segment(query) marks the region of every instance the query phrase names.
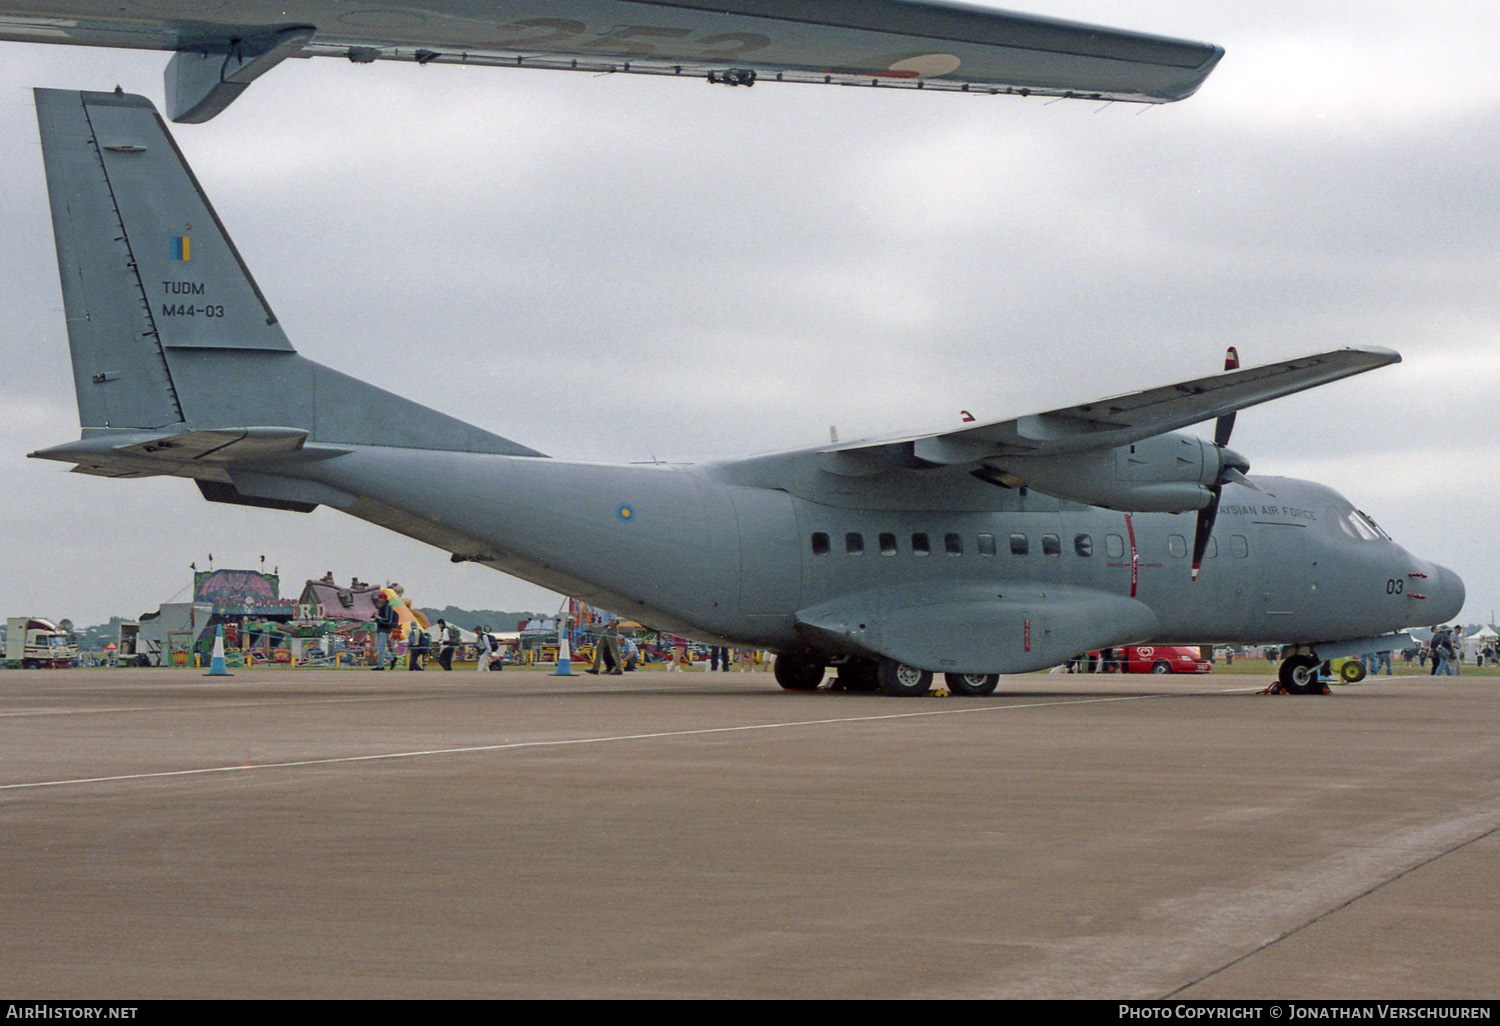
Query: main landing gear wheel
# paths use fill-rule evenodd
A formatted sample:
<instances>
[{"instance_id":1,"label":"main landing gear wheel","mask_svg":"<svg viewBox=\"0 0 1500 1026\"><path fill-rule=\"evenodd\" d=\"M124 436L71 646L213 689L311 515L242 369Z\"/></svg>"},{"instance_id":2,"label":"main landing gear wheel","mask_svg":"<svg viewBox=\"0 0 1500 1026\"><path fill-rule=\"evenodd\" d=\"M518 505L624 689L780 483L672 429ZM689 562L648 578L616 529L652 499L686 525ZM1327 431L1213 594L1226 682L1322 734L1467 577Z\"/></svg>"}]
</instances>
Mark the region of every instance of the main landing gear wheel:
<instances>
[{"instance_id":1,"label":"main landing gear wheel","mask_svg":"<svg viewBox=\"0 0 1500 1026\"><path fill-rule=\"evenodd\" d=\"M860 659L852 659L838 667L837 676L838 685L845 691L852 693L874 693L880 688L877 665L872 661Z\"/></svg>"},{"instance_id":2,"label":"main landing gear wheel","mask_svg":"<svg viewBox=\"0 0 1500 1026\"><path fill-rule=\"evenodd\" d=\"M1301 695L1317 693L1319 686L1319 671L1320 663L1315 657L1307 655L1294 655L1283 660L1278 671L1279 682L1288 693Z\"/></svg>"},{"instance_id":3,"label":"main landing gear wheel","mask_svg":"<svg viewBox=\"0 0 1500 1026\"><path fill-rule=\"evenodd\" d=\"M879 688L882 694L894 697L908 697L925 695L931 690L932 673L905 666L889 659L881 659L878 669Z\"/></svg>"},{"instance_id":4,"label":"main landing gear wheel","mask_svg":"<svg viewBox=\"0 0 1500 1026\"><path fill-rule=\"evenodd\" d=\"M819 687L825 675L825 665L819 658L803 655L793 655L784 653L776 655L773 665L773 674L778 684L784 689L791 691L811 691Z\"/></svg>"},{"instance_id":5,"label":"main landing gear wheel","mask_svg":"<svg viewBox=\"0 0 1500 1026\"><path fill-rule=\"evenodd\" d=\"M944 673L944 679L948 690L952 695L963 696L987 696L994 692L998 683L998 674L972 674Z\"/></svg>"}]
</instances>

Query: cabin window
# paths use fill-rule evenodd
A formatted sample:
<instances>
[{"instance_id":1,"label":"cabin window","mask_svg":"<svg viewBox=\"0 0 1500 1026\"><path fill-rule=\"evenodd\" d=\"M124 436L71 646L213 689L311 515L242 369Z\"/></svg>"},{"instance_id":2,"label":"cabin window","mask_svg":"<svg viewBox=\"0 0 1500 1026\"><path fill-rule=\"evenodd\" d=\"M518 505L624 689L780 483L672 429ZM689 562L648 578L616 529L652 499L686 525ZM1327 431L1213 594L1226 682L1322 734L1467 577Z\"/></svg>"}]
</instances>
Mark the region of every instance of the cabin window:
<instances>
[{"instance_id":1,"label":"cabin window","mask_svg":"<svg viewBox=\"0 0 1500 1026\"><path fill-rule=\"evenodd\" d=\"M898 552L896 536L894 533L886 532L881 532L879 538L880 554L886 556L894 556Z\"/></svg>"},{"instance_id":2,"label":"cabin window","mask_svg":"<svg viewBox=\"0 0 1500 1026\"><path fill-rule=\"evenodd\" d=\"M846 553L850 555L862 555L864 552L864 542L863 535L858 532L848 532L845 536L845 543Z\"/></svg>"},{"instance_id":3,"label":"cabin window","mask_svg":"<svg viewBox=\"0 0 1500 1026\"><path fill-rule=\"evenodd\" d=\"M977 546L978 554L982 556L995 556L996 552L995 539L993 534L985 533L980 533L977 539Z\"/></svg>"},{"instance_id":4,"label":"cabin window","mask_svg":"<svg viewBox=\"0 0 1500 1026\"><path fill-rule=\"evenodd\" d=\"M1205 553L1205 558L1213 558L1217 557L1217 539L1210 534Z\"/></svg>"},{"instance_id":5,"label":"cabin window","mask_svg":"<svg viewBox=\"0 0 1500 1026\"><path fill-rule=\"evenodd\" d=\"M952 532L945 534L945 550L947 554L956 556L963 554L963 543L961 535L957 533Z\"/></svg>"},{"instance_id":6,"label":"cabin window","mask_svg":"<svg viewBox=\"0 0 1500 1026\"><path fill-rule=\"evenodd\" d=\"M914 533L912 536L912 551L915 556L927 556L930 552L930 542L927 533Z\"/></svg>"},{"instance_id":7,"label":"cabin window","mask_svg":"<svg viewBox=\"0 0 1500 1026\"><path fill-rule=\"evenodd\" d=\"M1114 534L1110 534L1106 536L1106 553L1108 557L1115 558L1121 558L1124 554L1124 541L1121 536Z\"/></svg>"},{"instance_id":8,"label":"cabin window","mask_svg":"<svg viewBox=\"0 0 1500 1026\"><path fill-rule=\"evenodd\" d=\"M1058 556L1061 552L1061 545L1059 536L1051 534L1045 534L1042 538L1042 548L1044 555L1051 556Z\"/></svg>"},{"instance_id":9,"label":"cabin window","mask_svg":"<svg viewBox=\"0 0 1500 1026\"><path fill-rule=\"evenodd\" d=\"M1074 541L1074 550L1076 555L1080 557L1091 557L1093 553L1093 545L1091 536L1086 534L1080 534L1075 536Z\"/></svg>"},{"instance_id":10,"label":"cabin window","mask_svg":"<svg viewBox=\"0 0 1500 1026\"><path fill-rule=\"evenodd\" d=\"M1013 555L1023 556L1028 554L1029 548L1028 537L1024 534L1012 534L1009 539L1009 544L1010 550Z\"/></svg>"},{"instance_id":11,"label":"cabin window","mask_svg":"<svg viewBox=\"0 0 1500 1026\"><path fill-rule=\"evenodd\" d=\"M1244 536L1236 535L1230 535L1230 545L1231 555L1235 558L1248 558L1248 541Z\"/></svg>"},{"instance_id":12,"label":"cabin window","mask_svg":"<svg viewBox=\"0 0 1500 1026\"><path fill-rule=\"evenodd\" d=\"M1168 549L1170 557L1179 558L1185 557L1187 553L1187 544L1184 536L1174 534L1169 536L1168 541Z\"/></svg>"},{"instance_id":13,"label":"cabin window","mask_svg":"<svg viewBox=\"0 0 1500 1026\"><path fill-rule=\"evenodd\" d=\"M830 550L830 537L827 533L821 532L812 533L811 540L811 546L812 554L816 556L827 555Z\"/></svg>"}]
</instances>

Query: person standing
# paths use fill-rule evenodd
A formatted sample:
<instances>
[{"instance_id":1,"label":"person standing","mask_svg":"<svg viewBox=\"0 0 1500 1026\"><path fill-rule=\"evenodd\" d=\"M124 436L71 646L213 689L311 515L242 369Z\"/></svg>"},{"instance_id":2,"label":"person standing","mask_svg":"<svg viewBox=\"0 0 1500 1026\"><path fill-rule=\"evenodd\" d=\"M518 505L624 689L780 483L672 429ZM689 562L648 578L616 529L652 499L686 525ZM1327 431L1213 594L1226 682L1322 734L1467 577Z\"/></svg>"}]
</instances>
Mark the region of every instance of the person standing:
<instances>
[{"instance_id":1,"label":"person standing","mask_svg":"<svg viewBox=\"0 0 1500 1026\"><path fill-rule=\"evenodd\" d=\"M376 615L375 619L376 635L376 661L374 669L379 670L385 669L390 642L390 635L399 622L399 616L382 589L376 596Z\"/></svg>"},{"instance_id":2,"label":"person standing","mask_svg":"<svg viewBox=\"0 0 1500 1026\"><path fill-rule=\"evenodd\" d=\"M439 651L438 660L443 670L452 671L452 661L459 642L459 630L456 625L449 626L444 619L439 619L436 625L439 637Z\"/></svg>"},{"instance_id":3,"label":"person standing","mask_svg":"<svg viewBox=\"0 0 1500 1026\"><path fill-rule=\"evenodd\" d=\"M621 657L618 620L614 620L595 643L594 652L594 659L587 673L598 674L602 670L608 675L621 675L623 671L623 662Z\"/></svg>"},{"instance_id":4,"label":"person standing","mask_svg":"<svg viewBox=\"0 0 1500 1026\"><path fill-rule=\"evenodd\" d=\"M1430 676L1448 675L1448 659L1452 651L1450 637L1446 626L1439 626L1432 638L1430 644Z\"/></svg>"},{"instance_id":5,"label":"person standing","mask_svg":"<svg viewBox=\"0 0 1500 1026\"><path fill-rule=\"evenodd\" d=\"M474 629L476 636L476 671L486 671L490 669L494 656L493 646L487 631L477 625Z\"/></svg>"},{"instance_id":6,"label":"person standing","mask_svg":"<svg viewBox=\"0 0 1500 1026\"><path fill-rule=\"evenodd\" d=\"M414 623L410 629L411 633L408 650L409 656L407 670L412 671L421 671L425 669L423 662L429 647L429 635Z\"/></svg>"}]
</instances>

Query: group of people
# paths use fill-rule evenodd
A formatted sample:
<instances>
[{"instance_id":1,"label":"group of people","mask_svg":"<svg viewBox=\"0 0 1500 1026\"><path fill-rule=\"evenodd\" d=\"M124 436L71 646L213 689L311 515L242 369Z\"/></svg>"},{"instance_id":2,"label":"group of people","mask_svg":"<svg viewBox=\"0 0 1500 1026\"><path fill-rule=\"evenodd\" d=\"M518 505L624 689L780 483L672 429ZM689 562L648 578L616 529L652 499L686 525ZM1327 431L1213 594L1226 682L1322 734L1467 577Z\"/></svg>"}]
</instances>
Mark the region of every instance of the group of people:
<instances>
[{"instance_id":1,"label":"group of people","mask_svg":"<svg viewBox=\"0 0 1500 1026\"><path fill-rule=\"evenodd\" d=\"M736 664L742 672L754 672L759 656L755 651L731 649L723 646L708 646L708 672L728 672ZM667 664L667 671L691 669L695 662L693 654L686 640L678 638Z\"/></svg>"},{"instance_id":2,"label":"group of people","mask_svg":"<svg viewBox=\"0 0 1500 1026\"><path fill-rule=\"evenodd\" d=\"M639 668L643 659L640 648L631 638L620 634L617 620L608 626L593 644L593 659L585 673L616 675ZM709 671L728 672L737 660L742 669L753 669L753 656L747 653L736 653L727 647L711 646L709 650ZM689 669L695 664L687 640L679 638L666 662L668 672Z\"/></svg>"},{"instance_id":3,"label":"group of people","mask_svg":"<svg viewBox=\"0 0 1500 1026\"><path fill-rule=\"evenodd\" d=\"M437 662L444 671L451 671L454 658L463 642L461 628L440 618L433 626L433 633L413 627L408 639L407 666L408 671L422 671L435 647ZM377 670L394 669L400 659L389 642L399 623L399 614L383 593L376 595L375 631L376 635L376 660L373 668ZM476 670L483 671L503 669L503 663L489 628L475 626Z\"/></svg>"},{"instance_id":4,"label":"group of people","mask_svg":"<svg viewBox=\"0 0 1500 1026\"><path fill-rule=\"evenodd\" d=\"M1430 667L1430 675L1459 675L1461 671L1463 634L1459 630L1456 640L1453 630L1445 625L1434 628L1433 635L1427 646L1427 654Z\"/></svg>"}]
</instances>

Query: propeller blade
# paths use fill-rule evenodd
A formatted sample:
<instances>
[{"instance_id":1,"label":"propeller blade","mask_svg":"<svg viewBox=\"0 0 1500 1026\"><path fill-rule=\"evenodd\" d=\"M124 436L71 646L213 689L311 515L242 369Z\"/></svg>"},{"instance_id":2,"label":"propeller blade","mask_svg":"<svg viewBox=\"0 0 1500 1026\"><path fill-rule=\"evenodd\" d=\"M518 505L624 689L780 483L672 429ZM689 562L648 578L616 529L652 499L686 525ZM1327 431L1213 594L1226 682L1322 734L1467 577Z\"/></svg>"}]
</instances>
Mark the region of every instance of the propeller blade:
<instances>
[{"instance_id":1,"label":"propeller blade","mask_svg":"<svg viewBox=\"0 0 1500 1026\"><path fill-rule=\"evenodd\" d=\"M1227 446L1235 423L1236 414L1230 413L1217 418L1214 439L1216 444L1222 447ZM1225 372L1238 369L1240 365L1237 349L1231 346L1227 349L1224 367Z\"/></svg>"},{"instance_id":2,"label":"propeller blade","mask_svg":"<svg viewBox=\"0 0 1500 1026\"><path fill-rule=\"evenodd\" d=\"M1216 422L1214 440L1219 449L1226 451L1220 455L1226 459L1217 480L1210 490L1212 497L1210 504L1200 509L1197 514L1191 575L1193 581L1197 581L1213 529L1222 495L1223 484L1231 481L1257 490L1261 490L1247 479L1241 468L1248 469L1248 463L1240 456L1227 450L1235 422L1235 413L1229 413L1218 418ZM1226 372L1238 369L1240 365L1237 349L1231 345L1226 352L1224 367Z\"/></svg>"},{"instance_id":3,"label":"propeller blade","mask_svg":"<svg viewBox=\"0 0 1500 1026\"><path fill-rule=\"evenodd\" d=\"M1197 580L1216 518L1221 496L1221 488L1216 485L1211 489L1212 499L1210 504L1198 510L1195 533L1191 574L1193 582Z\"/></svg>"},{"instance_id":4,"label":"propeller blade","mask_svg":"<svg viewBox=\"0 0 1500 1026\"><path fill-rule=\"evenodd\" d=\"M1257 491L1264 492L1264 490L1236 468L1230 467L1224 470L1221 475L1221 483L1234 483Z\"/></svg>"},{"instance_id":5,"label":"propeller blade","mask_svg":"<svg viewBox=\"0 0 1500 1026\"><path fill-rule=\"evenodd\" d=\"M1221 447L1227 446L1235 423L1236 414L1230 413L1217 418L1214 437L1215 443Z\"/></svg>"}]
</instances>

